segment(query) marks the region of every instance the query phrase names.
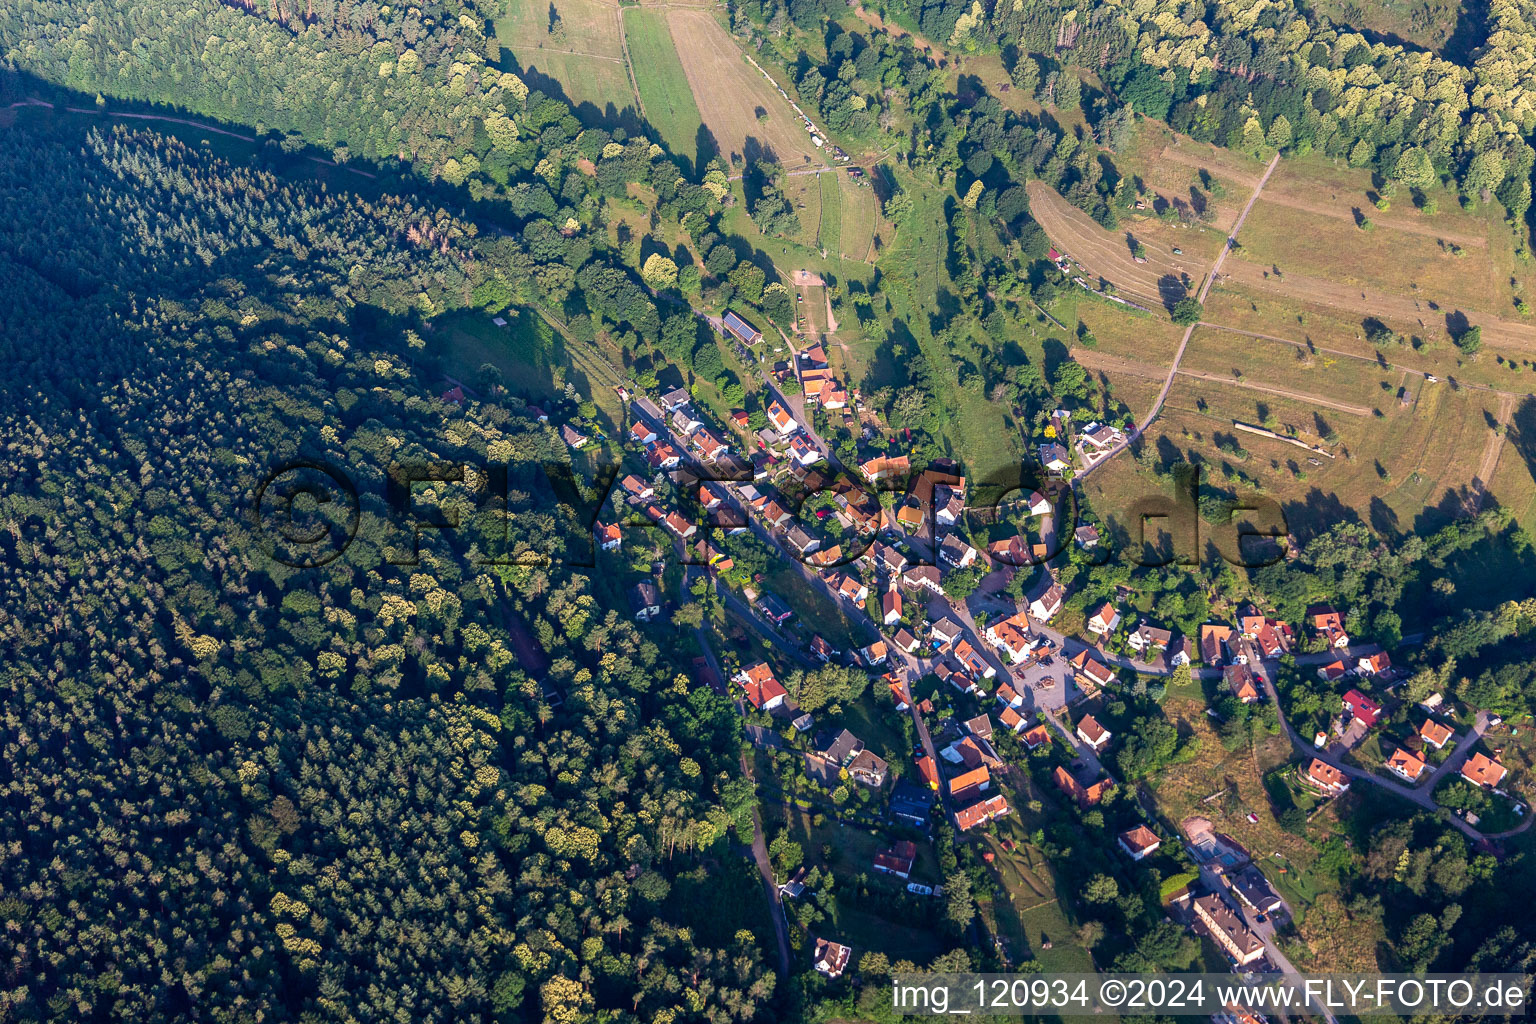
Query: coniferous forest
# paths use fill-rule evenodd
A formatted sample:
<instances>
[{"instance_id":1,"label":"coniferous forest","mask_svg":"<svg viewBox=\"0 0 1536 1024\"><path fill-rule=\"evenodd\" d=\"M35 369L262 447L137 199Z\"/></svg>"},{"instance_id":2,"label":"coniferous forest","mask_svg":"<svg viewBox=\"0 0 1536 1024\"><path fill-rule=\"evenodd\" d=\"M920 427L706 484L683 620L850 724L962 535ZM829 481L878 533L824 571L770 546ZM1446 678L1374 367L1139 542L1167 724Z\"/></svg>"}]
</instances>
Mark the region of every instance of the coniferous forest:
<instances>
[{"instance_id":1,"label":"coniferous forest","mask_svg":"<svg viewBox=\"0 0 1536 1024\"><path fill-rule=\"evenodd\" d=\"M410 457L474 462L563 459L565 449L515 401L463 412L439 402L411 369L419 354L391 314L459 305L529 255L513 237L482 238L449 212L401 198L358 199L226 163L155 132L10 133L0 161L3 358L3 483L4 815L0 886L5 972L0 1018L20 1020L515 1019L518 1006L619 1008L627 1019L750 1020L773 986L759 943L760 911L720 912L747 862L723 856L743 793L729 781L739 719L723 699L681 686L678 666L628 619L595 603L587 576L424 551L415 567L387 562L383 467ZM247 508L265 470L298 453L358 472L363 528L344 558L302 573L265 557ZM559 509L510 516L507 551L541 545ZM537 685L520 666L518 641L558 653Z\"/></svg>"}]
</instances>

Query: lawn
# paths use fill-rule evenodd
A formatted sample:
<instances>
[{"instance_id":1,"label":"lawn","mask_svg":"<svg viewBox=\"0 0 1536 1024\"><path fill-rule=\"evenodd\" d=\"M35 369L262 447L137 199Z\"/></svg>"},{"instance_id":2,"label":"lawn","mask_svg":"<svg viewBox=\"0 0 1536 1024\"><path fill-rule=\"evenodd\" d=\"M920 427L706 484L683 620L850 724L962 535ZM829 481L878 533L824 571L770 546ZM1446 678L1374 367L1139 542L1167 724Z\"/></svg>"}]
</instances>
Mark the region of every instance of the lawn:
<instances>
[{"instance_id":1,"label":"lawn","mask_svg":"<svg viewBox=\"0 0 1536 1024\"><path fill-rule=\"evenodd\" d=\"M629 58L639 87L641 103L647 120L660 134L663 142L672 152L693 161L698 160L698 143L703 121L678 54L668 23L666 11L625 8L622 13Z\"/></svg>"},{"instance_id":2,"label":"lawn","mask_svg":"<svg viewBox=\"0 0 1536 1024\"><path fill-rule=\"evenodd\" d=\"M820 218L818 230L818 242L821 250L840 251L842 239L841 194L838 182L840 176L837 172L815 175L819 185L820 199Z\"/></svg>"},{"instance_id":3,"label":"lawn","mask_svg":"<svg viewBox=\"0 0 1536 1024\"><path fill-rule=\"evenodd\" d=\"M809 585L795 568L786 566L769 573L763 581L763 589L777 594L787 602L795 613L796 619L807 631L821 634L834 648L845 651L864 646L870 642L861 624L849 616L844 608L820 591Z\"/></svg>"}]
</instances>

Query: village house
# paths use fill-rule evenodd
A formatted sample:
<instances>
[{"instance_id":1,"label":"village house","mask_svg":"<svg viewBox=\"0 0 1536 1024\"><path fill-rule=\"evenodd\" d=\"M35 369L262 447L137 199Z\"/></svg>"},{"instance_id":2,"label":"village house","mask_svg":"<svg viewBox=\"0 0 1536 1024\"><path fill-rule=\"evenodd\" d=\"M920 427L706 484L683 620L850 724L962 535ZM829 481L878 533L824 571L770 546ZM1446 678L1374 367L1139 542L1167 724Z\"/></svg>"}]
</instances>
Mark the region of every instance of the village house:
<instances>
[{"instance_id":1,"label":"village house","mask_svg":"<svg viewBox=\"0 0 1536 1024\"><path fill-rule=\"evenodd\" d=\"M686 388L676 387L660 395L660 404L666 411L674 411L689 404L693 398Z\"/></svg>"},{"instance_id":2,"label":"village house","mask_svg":"<svg viewBox=\"0 0 1536 1024\"><path fill-rule=\"evenodd\" d=\"M843 559L843 553L840 545L834 544L830 548L822 547L809 555L807 561L809 565L822 569L826 569L842 563Z\"/></svg>"},{"instance_id":3,"label":"village house","mask_svg":"<svg viewBox=\"0 0 1536 1024\"><path fill-rule=\"evenodd\" d=\"M654 469L665 470L675 468L680 464L681 458L677 451L669 444L662 442L654 445L648 450L647 457L648 462Z\"/></svg>"},{"instance_id":4,"label":"village house","mask_svg":"<svg viewBox=\"0 0 1536 1024\"><path fill-rule=\"evenodd\" d=\"M787 696L787 692L774 676L769 666L764 662L759 662L737 672L732 678L745 692L747 700L758 710L769 710L781 706Z\"/></svg>"},{"instance_id":5,"label":"village house","mask_svg":"<svg viewBox=\"0 0 1536 1024\"><path fill-rule=\"evenodd\" d=\"M1097 454L1106 452L1125 439L1123 432L1112 425L1095 422L1088 423L1078 434L1077 439L1079 447L1087 453Z\"/></svg>"},{"instance_id":6,"label":"village house","mask_svg":"<svg viewBox=\"0 0 1536 1024\"><path fill-rule=\"evenodd\" d=\"M1462 766L1460 774L1467 780L1480 787L1487 789L1496 788L1505 776L1506 770L1500 763L1480 752L1475 752Z\"/></svg>"},{"instance_id":7,"label":"village house","mask_svg":"<svg viewBox=\"0 0 1536 1024\"><path fill-rule=\"evenodd\" d=\"M1345 676L1349 670L1342 660L1336 659L1318 667L1316 673L1317 677L1326 682L1333 682Z\"/></svg>"},{"instance_id":8,"label":"village house","mask_svg":"<svg viewBox=\"0 0 1536 1024\"><path fill-rule=\"evenodd\" d=\"M942 583L942 576L937 567L925 565L909 567L902 574L902 583L908 590L915 591L925 589L934 594L942 597L945 593Z\"/></svg>"},{"instance_id":9,"label":"village house","mask_svg":"<svg viewBox=\"0 0 1536 1024\"><path fill-rule=\"evenodd\" d=\"M892 848L878 852L873 859L872 866L875 871L896 876L905 880L909 878L917 856L917 848L915 843L909 840L903 840L894 844Z\"/></svg>"},{"instance_id":10,"label":"village house","mask_svg":"<svg viewBox=\"0 0 1536 1024\"><path fill-rule=\"evenodd\" d=\"M803 558L820 547L821 541L810 534L803 528L797 524L792 524L785 533L785 541L787 545Z\"/></svg>"},{"instance_id":11,"label":"village house","mask_svg":"<svg viewBox=\"0 0 1536 1024\"><path fill-rule=\"evenodd\" d=\"M1053 507L1051 502L1045 495L1038 491L1034 491L1028 496L1027 503L1028 512L1030 516L1039 516L1052 513Z\"/></svg>"},{"instance_id":12,"label":"village house","mask_svg":"<svg viewBox=\"0 0 1536 1024\"><path fill-rule=\"evenodd\" d=\"M589 442L589 438L566 423L558 429L563 442L573 449L581 449Z\"/></svg>"},{"instance_id":13,"label":"village house","mask_svg":"<svg viewBox=\"0 0 1536 1024\"><path fill-rule=\"evenodd\" d=\"M1192 664L1193 650L1192 645L1188 638L1181 636L1165 653L1165 663L1170 670L1181 666Z\"/></svg>"},{"instance_id":14,"label":"village house","mask_svg":"<svg viewBox=\"0 0 1536 1024\"><path fill-rule=\"evenodd\" d=\"M1232 891L1240 900L1258 913L1267 914L1272 913L1282 908L1283 901L1260 870L1251 864L1245 868L1228 876L1228 881Z\"/></svg>"},{"instance_id":15,"label":"village house","mask_svg":"<svg viewBox=\"0 0 1536 1024\"><path fill-rule=\"evenodd\" d=\"M875 542L871 547L877 569L882 569L886 572L893 575L899 575L905 572L909 565L908 560L901 550L891 545Z\"/></svg>"},{"instance_id":16,"label":"village house","mask_svg":"<svg viewBox=\"0 0 1536 1024\"><path fill-rule=\"evenodd\" d=\"M873 483L886 479L898 477L906 474L910 469L910 458L904 454L899 456L878 456L861 463L859 467L868 482Z\"/></svg>"},{"instance_id":17,"label":"village house","mask_svg":"<svg viewBox=\"0 0 1536 1024\"><path fill-rule=\"evenodd\" d=\"M885 664L888 658L888 646L883 640L878 640L873 643L859 650L859 656L863 663L868 667L874 668Z\"/></svg>"},{"instance_id":18,"label":"village house","mask_svg":"<svg viewBox=\"0 0 1536 1024\"><path fill-rule=\"evenodd\" d=\"M767 412L767 417L771 426L782 436L787 436L795 432L798 428L798 424L792 415L777 399L770 402Z\"/></svg>"},{"instance_id":19,"label":"village house","mask_svg":"<svg viewBox=\"0 0 1536 1024\"><path fill-rule=\"evenodd\" d=\"M883 786L889 769L888 763L868 749L860 749L846 767L849 775L854 781L871 788L879 788Z\"/></svg>"},{"instance_id":20,"label":"village house","mask_svg":"<svg viewBox=\"0 0 1536 1024\"><path fill-rule=\"evenodd\" d=\"M1027 727L1027 720L1013 707L1004 705L998 714L1000 725L1016 735Z\"/></svg>"},{"instance_id":21,"label":"village house","mask_svg":"<svg viewBox=\"0 0 1536 1024\"><path fill-rule=\"evenodd\" d=\"M1097 753L1110 743L1113 734L1106 729L1091 715L1085 715L1078 724L1075 731L1078 737Z\"/></svg>"},{"instance_id":22,"label":"village house","mask_svg":"<svg viewBox=\"0 0 1536 1024\"><path fill-rule=\"evenodd\" d=\"M1007 654L1011 662L1016 664L1027 659L1033 635L1030 631L1027 617L1021 612L1007 618L989 622L982 636L992 645Z\"/></svg>"},{"instance_id":23,"label":"village house","mask_svg":"<svg viewBox=\"0 0 1536 1024\"><path fill-rule=\"evenodd\" d=\"M838 653L825 638L818 634L811 639L810 646L811 653L823 663L827 663Z\"/></svg>"},{"instance_id":24,"label":"village house","mask_svg":"<svg viewBox=\"0 0 1536 1024\"><path fill-rule=\"evenodd\" d=\"M850 574L836 574L828 581L834 588L840 597L856 604L861 605L867 600L869 593L868 587L856 577Z\"/></svg>"},{"instance_id":25,"label":"village house","mask_svg":"<svg viewBox=\"0 0 1536 1024\"><path fill-rule=\"evenodd\" d=\"M1342 700L1343 709L1368 728L1375 728L1382 710L1381 705L1363 694L1357 689L1352 688L1344 696Z\"/></svg>"},{"instance_id":26,"label":"village house","mask_svg":"<svg viewBox=\"0 0 1536 1024\"><path fill-rule=\"evenodd\" d=\"M1251 932L1238 916L1217 894L1211 894L1193 900L1194 915L1206 934L1238 965L1245 965L1263 957L1265 949L1264 942Z\"/></svg>"},{"instance_id":27,"label":"village house","mask_svg":"<svg viewBox=\"0 0 1536 1024\"><path fill-rule=\"evenodd\" d=\"M931 790L939 789L939 778L936 765L933 759L925 754L915 759L915 764L919 771L920 776Z\"/></svg>"},{"instance_id":28,"label":"village house","mask_svg":"<svg viewBox=\"0 0 1536 1024\"><path fill-rule=\"evenodd\" d=\"M690 441L706 463L713 463L729 451L729 447L726 443L707 428L700 428L691 435Z\"/></svg>"},{"instance_id":29,"label":"village house","mask_svg":"<svg viewBox=\"0 0 1536 1024\"><path fill-rule=\"evenodd\" d=\"M1126 638L1127 646L1148 658L1163 654L1172 640L1172 631L1154 627L1143 620Z\"/></svg>"},{"instance_id":30,"label":"village house","mask_svg":"<svg viewBox=\"0 0 1536 1024\"><path fill-rule=\"evenodd\" d=\"M681 539L687 539L697 532L697 526L683 518L676 510L667 513L663 521L667 529Z\"/></svg>"},{"instance_id":31,"label":"village house","mask_svg":"<svg viewBox=\"0 0 1536 1024\"><path fill-rule=\"evenodd\" d=\"M952 654L964 667L971 675L989 679L996 675L996 668L982 656L967 640L962 638L956 641L952 647Z\"/></svg>"},{"instance_id":32,"label":"village house","mask_svg":"<svg viewBox=\"0 0 1536 1024\"><path fill-rule=\"evenodd\" d=\"M1162 841L1147 825L1138 825L1131 829L1120 833L1117 839L1119 846L1135 861L1139 861L1156 852Z\"/></svg>"},{"instance_id":33,"label":"village house","mask_svg":"<svg viewBox=\"0 0 1536 1024\"><path fill-rule=\"evenodd\" d=\"M792 459L800 466L810 466L822 461L823 456L819 448L803 435L796 433L789 439L789 452Z\"/></svg>"},{"instance_id":34,"label":"village house","mask_svg":"<svg viewBox=\"0 0 1536 1024\"><path fill-rule=\"evenodd\" d=\"M684 403L673 410L671 421L675 430L680 434L686 436L703 427L705 422L700 419L691 405Z\"/></svg>"},{"instance_id":35,"label":"village house","mask_svg":"<svg viewBox=\"0 0 1536 1024\"><path fill-rule=\"evenodd\" d=\"M863 746L860 740L849 730L844 728L835 730L825 730L814 738L813 748L817 756L828 763L841 767Z\"/></svg>"},{"instance_id":36,"label":"village house","mask_svg":"<svg viewBox=\"0 0 1536 1024\"><path fill-rule=\"evenodd\" d=\"M630 604L636 620L647 623L661 614L660 590L651 581L641 581L630 588L628 595Z\"/></svg>"},{"instance_id":37,"label":"village house","mask_svg":"<svg viewBox=\"0 0 1536 1024\"><path fill-rule=\"evenodd\" d=\"M919 641L905 627L896 631L892 639L897 648L906 653L913 653L919 646Z\"/></svg>"},{"instance_id":38,"label":"village house","mask_svg":"<svg viewBox=\"0 0 1536 1024\"><path fill-rule=\"evenodd\" d=\"M1241 665L1229 665L1223 670L1224 679L1236 699L1245 704L1254 703L1260 698L1255 675L1247 664Z\"/></svg>"},{"instance_id":39,"label":"village house","mask_svg":"<svg viewBox=\"0 0 1536 1024\"><path fill-rule=\"evenodd\" d=\"M918 533L922 532L925 516L921 506L909 503L901 505L896 511L895 518L897 527L908 533Z\"/></svg>"},{"instance_id":40,"label":"village house","mask_svg":"<svg viewBox=\"0 0 1536 1024\"><path fill-rule=\"evenodd\" d=\"M1379 652L1375 654L1360 657L1357 662L1357 676L1368 677L1378 675L1390 669L1391 663L1389 655L1385 652Z\"/></svg>"},{"instance_id":41,"label":"village house","mask_svg":"<svg viewBox=\"0 0 1536 1024\"><path fill-rule=\"evenodd\" d=\"M930 638L935 647L943 647L950 644L963 635L963 627L955 620L947 616L933 623L930 629Z\"/></svg>"},{"instance_id":42,"label":"village house","mask_svg":"<svg viewBox=\"0 0 1536 1024\"><path fill-rule=\"evenodd\" d=\"M963 514L965 508L963 499L959 496L951 493L945 502L937 506L935 513L936 520L943 525L952 526L956 524Z\"/></svg>"},{"instance_id":43,"label":"village house","mask_svg":"<svg viewBox=\"0 0 1536 1024\"><path fill-rule=\"evenodd\" d=\"M1054 771L1053 776L1059 788L1074 799L1082 807L1087 808L1099 804L1114 784L1107 778L1097 780L1087 788L1083 786L1064 768L1058 765Z\"/></svg>"},{"instance_id":44,"label":"village house","mask_svg":"<svg viewBox=\"0 0 1536 1024\"><path fill-rule=\"evenodd\" d=\"M1410 783L1416 783L1427 767L1426 762L1403 748L1398 748L1387 758L1385 765L1388 769Z\"/></svg>"},{"instance_id":45,"label":"village house","mask_svg":"<svg viewBox=\"0 0 1536 1024\"><path fill-rule=\"evenodd\" d=\"M1033 751L1050 742L1050 735L1048 727L1042 723L1038 723L1025 731L1021 738L1029 750Z\"/></svg>"},{"instance_id":46,"label":"village house","mask_svg":"<svg viewBox=\"0 0 1536 1024\"><path fill-rule=\"evenodd\" d=\"M776 626L780 626L793 616L793 611L788 605L778 594L771 592L764 592L754 602L763 615Z\"/></svg>"},{"instance_id":47,"label":"village house","mask_svg":"<svg viewBox=\"0 0 1536 1024\"><path fill-rule=\"evenodd\" d=\"M1121 621L1121 616L1117 609L1107 602L1095 610L1087 621L1087 627L1090 632L1100 636L1106 636L1113 633L1118 627Z\"/></svg>"},{"instance_id":48,"label":"village house","mask_svg":"<svg viewBox=\"0 0 1536 1024\"><path fill-rule=\"evenodd\" d=\"M1207 666L1219 667L1225 664L1229 657L1236 633L1232 626L1218 623L1205 623L1200 628L1199 647L1202 662Z\"/></svg>"},{"instance_id":49,"label":"village house","mask_svg":"<svg viewBox=\"0 0 1536 1024\"><path fill-rule=\"evenodd\" d=\"M775 500L768 499L763 502L760 514L765 523L771 528L782 528L784 523L792 518L791 513L778 504Z\"/></svg>"},{"instance_id":50,"label":"village house","mask_svg":"<svg viewBox=\"0 0 1536 1024\"><path fill-rule=\"evenodd\" d=\"M985 711L964 722L963 727L969 735L980 740L990 741L993 735L993 725L989 716Z\"/></svg>"},{"instance_id":51,"label":"village house","mask_svg":"<svg viewBox=\"0 0 1536 1024\"><path fill-rule=\"evenodd\" d=\"M959 830L965 831L1009 814L1010 809L1005 797L1001 794L997 794L966 807L958 809L953 812L954 823Z\"/></svg>"},{"instance_id":52,"label":"village house","mask_svg":"<svg viewBox=\"0 0 1536 1024\"><path fill-rule=\"evenodd\" d=\"M1064 590L1059 584L1053 580L1044 592L1030 601L1029 608L1029 617L1042 622L1049 622L1061 609L1065 594Z\"/></svg>"},{"instance_id":53,"label":"village house","mask_svg":"<svg viewBox=\"0 0 1536 1024\"><path fill-rule=\"evenodd\" d=\"M1039 461L1046 470L1053 474L1064 474L1070 467L1070 456L1068 452L1062 445L1052 442L1041 446L1039 450Z\"/></svg>"},{"instance_id":54,"label":"village house","mask_svg":"<svg viewBox=\"0 0 1536 1024\"><path fill-rule=\"evenodd\" d=\"M1096 527L1090 524L1086 524L1076 528L1074 532L1074 540L1079 547L1084 550L1092 550L1096 548L1100 539L1100 532Z\"/></svg>"},{"instance_id":55,"label":"village house","mask_svg":"<svg viewBox=\"0 0 1536 1024\"><path fill-rule=\"evenodd\" d=\"M850 960L852 951L850 947L824 939L818 938L815 943L813 957L814 966L821 973L830 978L836 978L842 975ZM727 313L728 318L735 315Z\"/></svg>"},{"instance_id":56,"label":"village house","mask_svg":"<svg viewBox=\"0 0 1536 1024\"><path fill-rule=\"evenodd\" d=\"M1290 626L1267 619L1258 628L1251 640L1252 644L1258 650L1260 658L1276 658L1290 650Z\"/></svg>"},{"instance_id":57,"label":"village house","mask_svg":"<svg viewBox=\"0 0 1536 1024\"><path fill-rule=\"evenodd\" d=\"M1302 775L1303 781L1310 783L1328 795L1338 795L1347 790L1350 784L1344 773L1339 769L1315 757Z\"/></svg>"},{"instance_id":58,"label":"village house","mask_svg":"<svg viewBox=\"0 0 1536 1024\"><path fill-rule=\"evenodd\" d=\"M988 768L983 765L954 777L949 781L950 797L966 803L990 787L990 774Z\"/></svg>"},{"instance_id":59,"label":"village house","mask_svg":"<svg viewBox=\"0 0 1536 1024\"><path fill-rule=\"evenodd\" d=\"M949 534L941 544L939 552L941 559L945 562L957 568L966 568L975 562L978 556L978 552L975 548L955 534Z\"/></svg>"},{"instance_id":60,"label":"village house","mask_svg":"<svg viewBox=\"0 0 1536 1024\"><path fill-rule=\"evenodd\" d=\"M973 679L964 672L945 661L941 661L934 665L933 673L942 681L948 683L961 693L979 694L980 692Z\"/></svg>"},{"instance_id":61,"label":"village house","mask_svg":"<svg viewBox=\"0 0 1536 1024\"><path fill-rule=\"evenodd\" d=\"M1423 743L1438 750L1443 749L1446 743L1451 739L1453 732L1451 728L1431 719L1427 719L1419 726L1418 733Z\"/></svg>"},{"instance_id":62,"label":"village house","mask_svg":"<svg viewBox=\"0 0 1536 1024\"><path fill-rule=\"evenodd\" d=\"M616 524L605 524L598 522L595 529L595 534L599 547L605 551L618 551L622 544L622 533L620 527Z\"/></svg>"},{"instance_id":63,"label":"village house","mask_svg":"<svg viewBox=\"0 0 1536 1024\"><path fill-rule=\"evenodd\" d=\"M1092 694L1116 681L1116 677L1109 665L1104 662L1092 648L1086 648L1071 659L1070 664L1074 671L1074 677L1077 684L1085 693Z\"/></svg>"},{"instance_id":64,"label":"village house","mask_svg":"<svg viewBox=\"0 0 1536 1024\"><path fill-rule=\"evenodd\" d=\"M623 490L637 500L644 500L652 498L655 492L651 484L629 473L624 477L620 485Z\"/></svg>"},{"instance_id":65,"label":"village house","mask_svg":"<svg viewBox=\"0 0 1536 1024\"><path fill-rule=\"evenodd\" d=\"M1331 646L1337 648L1348 647L1350 639L1344 628L1343 618L1337 611L1328 606L1316 606L1308 610L1308 617L1314 633L1323 638Z\"/></svg>"}]
</instances>

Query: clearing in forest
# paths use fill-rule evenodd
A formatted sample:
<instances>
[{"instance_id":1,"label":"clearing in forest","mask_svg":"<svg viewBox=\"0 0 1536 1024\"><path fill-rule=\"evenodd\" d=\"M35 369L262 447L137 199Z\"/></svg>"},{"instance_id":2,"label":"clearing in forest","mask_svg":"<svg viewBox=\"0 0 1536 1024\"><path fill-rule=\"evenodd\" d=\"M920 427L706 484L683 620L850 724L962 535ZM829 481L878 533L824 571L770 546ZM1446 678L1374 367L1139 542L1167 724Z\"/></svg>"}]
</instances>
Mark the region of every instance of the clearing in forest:
<instances>
[{"instance_id":1,"label":"clearing in forest","mask_svg":"<svg viewBox=\"0 0 1536 1024\"><path fill-rule=\"evenodd\" d=\"M635 95L625 66L618 7L596 0L555 0L548 4L516 3L495 25L496 41L514 55L517 69L530 84L546 92L563 94L581 114L583 106L590 103L594 114L610 117L636 107ZM559 89L549 88L552 81Z\"/></svg>"}]
</instances>

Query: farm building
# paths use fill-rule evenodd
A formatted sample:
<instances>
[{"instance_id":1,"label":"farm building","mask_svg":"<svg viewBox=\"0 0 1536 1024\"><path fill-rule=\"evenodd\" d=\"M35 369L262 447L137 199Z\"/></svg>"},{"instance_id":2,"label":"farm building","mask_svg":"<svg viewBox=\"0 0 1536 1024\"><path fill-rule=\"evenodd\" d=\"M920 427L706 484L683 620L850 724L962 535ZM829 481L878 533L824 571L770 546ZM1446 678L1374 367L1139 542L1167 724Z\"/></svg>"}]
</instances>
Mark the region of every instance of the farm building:
<instances>
[{"instance_id":1,"label":"farm building","mask_svg":"<svg viewBox=\"0 0 1536 1024\"><path fill-rule=\"evenodd\" d=\"M725 329L745 345L754 345L762 339L762 333L752 325L734 312L730 311L725 313L722 323Z\"/></svg>"}]
</instances>

